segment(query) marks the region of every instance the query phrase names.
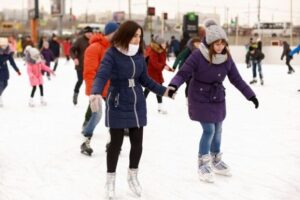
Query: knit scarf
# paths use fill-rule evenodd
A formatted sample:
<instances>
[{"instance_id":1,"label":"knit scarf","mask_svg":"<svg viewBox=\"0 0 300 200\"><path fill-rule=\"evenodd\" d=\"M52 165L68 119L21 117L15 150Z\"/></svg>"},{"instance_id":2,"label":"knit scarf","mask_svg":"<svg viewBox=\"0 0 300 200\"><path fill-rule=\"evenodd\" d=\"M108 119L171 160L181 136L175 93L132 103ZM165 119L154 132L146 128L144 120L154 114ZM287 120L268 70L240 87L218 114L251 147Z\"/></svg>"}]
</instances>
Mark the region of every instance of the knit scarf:
<instances>
[{"instance_id":1,"label":"knit scarf","mask_svg":"<svg viewBox=\"0 0 300 200\"><path fill-rule=\"evenodd\" d=\"M215 64L220 64L226 62L228 58L228 55L226 54L215 54L212 58L212 63ZM205 58L206 60L210 62L209 53L209 51L207 47L202 43L201 43L199 48L201 53Z\"/></svg>"}]
</instances>

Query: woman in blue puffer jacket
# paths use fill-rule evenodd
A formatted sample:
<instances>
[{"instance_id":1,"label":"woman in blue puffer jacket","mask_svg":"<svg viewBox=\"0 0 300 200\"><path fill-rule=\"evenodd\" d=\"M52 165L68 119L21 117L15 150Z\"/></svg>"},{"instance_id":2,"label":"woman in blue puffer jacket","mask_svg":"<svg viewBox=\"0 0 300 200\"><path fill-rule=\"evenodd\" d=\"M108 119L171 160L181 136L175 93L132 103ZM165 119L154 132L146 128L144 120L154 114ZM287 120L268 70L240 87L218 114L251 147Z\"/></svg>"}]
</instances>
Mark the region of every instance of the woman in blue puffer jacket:
<instances>
[{"instance_id":1,"label":"woman in blue puffer jacket","mask_svg":"<svg viewBox=\"0 0 300 200\"><path fill-rule=\"evenodd\" d=\"M131 145L130 156L130 160L128 172L128 184L133 193L137 196L141 196L141 188L137 177L138 167L142 152L143 128L147 123L146 112L146 103L142 86L161 96L167 96L169 89L163 86L158 84L148 77L147 73L146 64L143 54L143 32L141 27L134 21L127 21L121 25L119 29L115 34L111 42L112 47L108 49L101 63L100 69L97 73L93 84L92 95L90 95L90 104L92 112L98 111L101 107L102 98L101 94L107 81L110 80L110 89L109 87L106 103L106 126L110 128L111 141L107 150L107 170L106 193L108 198L113 199L115 195L115 173L119 155L124 136L124 130L128 128Z\"/></svg>"}]
</instances>

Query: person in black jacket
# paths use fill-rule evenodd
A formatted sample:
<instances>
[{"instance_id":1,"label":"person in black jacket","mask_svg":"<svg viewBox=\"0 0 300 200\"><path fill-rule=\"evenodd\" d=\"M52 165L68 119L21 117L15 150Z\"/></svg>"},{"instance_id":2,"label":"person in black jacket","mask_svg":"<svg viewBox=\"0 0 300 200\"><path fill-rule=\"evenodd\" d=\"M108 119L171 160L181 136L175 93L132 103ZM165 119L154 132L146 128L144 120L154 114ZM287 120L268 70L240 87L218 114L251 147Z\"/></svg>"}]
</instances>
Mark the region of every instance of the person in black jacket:
<instances>
[{"instance_id":1,"label":"person in black jacket","mask_svg":"<svg viewBox=\"0 0 300 200\"><path fill-rule=\"evenodd\" d=\"M290 45L285 41L281 41L281 45L283 46L283 51L281 57L281 59L282 61L285 56L286 58L286 64L288 67L288 74L290 74L294 72L295 72L291 65L290 66L290 61L291 61L293 57L288 54L291 52Z\"/></svg>"},{"instance_id":2,"label":"person in black jacket","mask_svg":"<svg viewBox=\"0 0 300 200\"><path fill-rule=\"evenodd\" d=\"M54 34L53 33L52 38L49 43L49 47L53 54L55 58L54 59L54 67L53 71L56 71L58 65L58 61L60 54L60 44L59 44L57 36Z\"/></svg>"},{"instance_id":3,"label":"person in black jacket","mask_svg":"<svg viewBox=\"0 0 300 200\"><path fill-rule=\"evenodd\" d=\"M78 96L80 88L83 82L83 67L84 53L86 49L89 45L89 40L93 33L93 29L90 27L88 26L83 29L83 35L78 38L73 44L70 50L70 55L74 61L75 67L77 73L77 77L78 79L75 86L74 91L73 100L73 104L76 105L78 101Z\"/></svg>"},{"instance_id":4,"label":"person in black jacket","mask_svg":"<svg viewBox=\"0 0 300 200\"><path fill-rule=\"evenodd\" d=\"M246 60L247 66L251 66L252 63L253 80L249 82L251 83L249 84L253 84L257 83L257 79L256 78L257 74L256 70L258 67L258 69L260 80L261 85L263 85L264 84L262 70L261 61L264 59L264 55L258 47L254 46L250 46L249 48L249 52L246 57Z\"/></svg>"}]
</instances>

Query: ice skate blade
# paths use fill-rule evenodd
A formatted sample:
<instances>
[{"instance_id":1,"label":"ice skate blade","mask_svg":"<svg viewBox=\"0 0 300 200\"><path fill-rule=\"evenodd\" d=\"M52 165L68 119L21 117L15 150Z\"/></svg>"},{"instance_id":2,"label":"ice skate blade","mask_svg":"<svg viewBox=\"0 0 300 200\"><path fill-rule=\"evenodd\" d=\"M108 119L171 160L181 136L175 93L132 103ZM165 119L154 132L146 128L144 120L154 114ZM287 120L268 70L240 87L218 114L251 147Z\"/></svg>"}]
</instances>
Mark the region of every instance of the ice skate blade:
<instances>
[{"instance_id":1,"label":"ice skate blade","mask_svg":"<svg viewBox=\"0 0 300 200\"><path fill-rule=\"evenodd\" d=\"M214 183L214 177L204 177L199 175L199 179L204 182L209 183Z\"/></svg>"},{"instance_id":2,"label":"ice skate blade","mask_svg":"<svg viewBox=\"0 0 300 200\"><path fill-rule=\"evenodd\" d=\"M230 172L218 172L214 171L215 174L223 176L230 177L232 176L232 173Z\"/></svg>"},{"instance_id":3,"label":"ice skate blade","mask_svg":"<svg viewBox=\"0 0 300 200\"><path fill-rule=\"evenodd\" d=\"M167 111L158 110L158 113L164 115L168 114L167 113Z\"/></svg>"},{"instance_id":4,"label":"ice skate blade","mask_svg":"<svg viewBox=\"0 0 300 200\"><path fill-rule=\"evenodd\" d=\"M140 196L141 198L141 191L139 192L137 191L133 188L129 186L131 193L132 191L132 195L134 195L134 196L139 198ZM141 189L140 188L140 190L141 190Z\"/></svg>"},{"instance_id":5,"label":"ice skate blade","mask_svg":"<svg viewBox=\"0 0 300 200\"><path fill-rule=\"evenodd\" d=\"M81 153L85 155L90 156L92 155L93 151L88 152L83 150L81 150Z\"/></svg>"}]
</instances>

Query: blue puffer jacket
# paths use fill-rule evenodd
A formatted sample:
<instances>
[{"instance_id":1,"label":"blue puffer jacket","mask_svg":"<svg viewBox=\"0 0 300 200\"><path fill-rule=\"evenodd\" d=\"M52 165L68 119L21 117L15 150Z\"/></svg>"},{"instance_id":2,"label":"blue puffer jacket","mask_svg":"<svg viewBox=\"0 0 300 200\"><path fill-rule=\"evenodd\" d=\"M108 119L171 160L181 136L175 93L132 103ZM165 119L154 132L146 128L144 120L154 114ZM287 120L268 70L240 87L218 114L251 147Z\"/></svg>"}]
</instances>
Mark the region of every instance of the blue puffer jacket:
<instances>
[{"instance_id":1,"label":"blue puffer jacket","mask_svg":"<svg viewBox=\"0 0 300 200\"><path fill-rule=\"evenodd\" d=\"M9 78L9 72L8 68L7 61L9 61L11 66L12 66L17 73L19 70L15 63L13 58L13 54L7 50L8 51L2 52L0 50L0 81L7 81Z\"/></svg>"},{"instance_id":2,"label":"blue puffer jacket","mask_svg":"<svg viewBox=\"0 0 300 200\"><path fill-rule=\"evenodd\" d=\"M127 56L120 52L115 47L111 47L106 53L101 63L100 69L97 73L93 85L92 94L101 94L106 82L110 79L110 89L109 87L106 103L106 126L112 128L125 128L142 127L147 124L147 116L146 103L142 86L146 87L155 93L162 96L166 90L166 87L160 85L153 81L147 74L146 63L143 54L139 53L133 56Z\"/></svg>"}]
</instances>

